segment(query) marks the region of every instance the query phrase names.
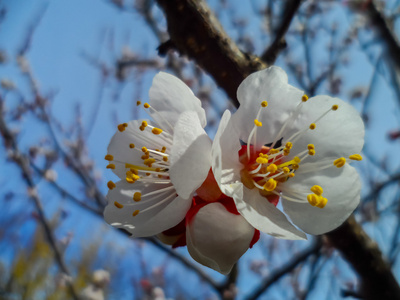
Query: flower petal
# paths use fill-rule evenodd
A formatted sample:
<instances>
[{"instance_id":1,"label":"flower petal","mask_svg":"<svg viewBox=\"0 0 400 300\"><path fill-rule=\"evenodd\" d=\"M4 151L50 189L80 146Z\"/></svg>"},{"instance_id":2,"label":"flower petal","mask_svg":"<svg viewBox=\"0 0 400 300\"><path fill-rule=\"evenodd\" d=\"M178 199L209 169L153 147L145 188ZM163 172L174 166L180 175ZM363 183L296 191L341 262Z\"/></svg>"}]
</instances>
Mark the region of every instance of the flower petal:
<instances>
[{"instance_id":1,"label":"flower petal","mask_svg":"<svg viewBox=\"0 0 400 300\"><path fill-rule=\"evenodd\" d=\"M238 134L233 127L231 121L231 113L226 109L222 117L212 145L212 167L215 178L222 192L228 196L233 197L234 188L230 185L240 181L240 175L238 171L242 168L242 166L239 161L238 151L241 149L241 146Z\"/></svg>"},{"instance_id":2,"label":"flower petal","mask_svg":"<svg viewBox=\"0 0 400 300\"><path fill-rule=\"evenodd\" d=\"M180 114L185 111L195 111L198 115L201 124L203 128L206 126L206 118L204 109L201 106L201 101L197 98L186 84L176 77L164 72L160 72L154 77L152 85L149 92L150 103L162 116L165 119L173 126L174 126Z\"/></svg>"},{"instance_id":3,"label":"flower petal","mask_svg":"<svg viewBox=\"0 0 400 300\"><path fill-rule=\"evenodd\" d=\"M335 111L331 111L319 121L318 121L314 130L308 130L293 146L291 153L295 154L307 149L307 144L314 144L316 153L312 160L315 161L327 157L333 157L338 158L343 156L347 158L350 155L360 153L364 143L364 124L359 114L352 106L337 98L333 98L328 96L316 96L308 100L303 106L301 112L298 117L298 121L294 124L298 128L289 129L285 138L302 128L306 128L324 113L329 110L336 104L340 107Z\"/></svg>"},{"instance_id":4,"label":"flower petal","mask_svg":"<svg viewBox=\"0 0 400 300\"><path fill-rule=\"evenodd\" d=\"M313 173L302 173L301 167L296 173L296 176L290 179L282 185L283 193L286 186L303 194L304 200L306 200L307 195L312 193L309 189L316 184L323 188L323 197L327 198L328 202L324 208L313 207L308 202L304 203L298 203L288 200L282 199L282 203L284 210L294 223L307 233L316 235L328 232L338 227L345 221L358 205L360 198L361 185L357 171L347 163L341 168L331 167L322 171Z\"/></svg>"},{"instance_id":5,"label":"flower petal","mask_svg":"<svg viewBox=\"0 0 400 300\"><path fill-rule=\"evenodd\" d=\"M257 144L258 146L273 142L273 140L291 113L301 101L302 91L288 84L288 79L286 73L280 68L274 66L249 75L240 85L237 92L237 96L240 103L240 107L232 118L234 126L240 135L240 139L247 143L249 135L254 126L254 121L261 106L262 101L268 101L268 107L263 108L260 117L260 121L265 123L265 125L257 128Z\"/></svg>"},{"instance_id":6,"label":"flower petal","mask_svg":"<svg viewBox=\"0 0 400 300\"><path fill-rule=\"evenodd\" d=\"M198 116L195 112L183 112L175 124L173 144L171 151L170 158L171 163L169 171L171 180L177 192L181 197L186 199L190 198L194 191L203 183L207 176L211 165L211 140L201 126Z\"/></svg>"},{"instance_id":7,"label":"flower petal","mask_svg":"<svg viewBox=\"0 0 400 300\"><path fill-rule=\"evenodd\" d=\"M140 158L144 153L136 150L145 146L152 149L159 147L158 143L159 139L156 135L152 134L150 130L140 131L139 127L140 127L142 121L134 120L127 123L128 125L126 129L122 132L117 131L112 138L107 149L107 153L112 155L114 159L111 163L115 164L116 168L112 170L120 179L125 179L126 173L125 163L129 163L135 165L142 165L144 161ZM150 121L146 121L151 125L158 127L157 123ZM130 144L134 144L136 149L130 148Z\"/></svg>"},{"instance_id":8,"label":"flower petal","mask_svg":"<svg viewBox=\"0 0 400 300\"><path fill-rule=\"evenodd\" d=\"M164 185L150 184L145 184L139 181L132 184L122 181L116 182L116 187L108 192L107 197L109 202L104 212L105 221L113 226L124 229L131 233L134 237L152 236L170 228L178 224L185 216L191 204L191 200L184 199L176 195L172 185L169 185L172 189L163 193L148 197L144 196L148 193L168 187ZM138 202L133 201L133 196L136 191L142 193L142 200ZM132 214L139 209L139 213L135 216ZM114 204L117 202L118 207Z\"/></svg>"},{"instance_id":9,"label":"flower petal","mask_svg":"<svg viewBox=\"0 0 400 300\"><path fill-rule=\"evenodd\" d=\"M242 216L229 213L222 204L216 202L203 206L187 226L186 233L186 238L188 250L191 256L198 262L223 274L228 274L231 270L233 266L249 247L254 234L254 229Z\"/></svg>"},{"instance_id":10,"label":"flower petal","mask_svg":"<svg viewBox=\"0 0 400 300\"><path fill-rule=\"evenodd\" d=\"M237 189L236 193L233 197L237 208L239 212L252 226L261 231L277 238L297 240L307 239L306 235L291 224L283 213L265 198L260 195L257 190L251 190L243 186Z\"/></svg>"}]
</instances>

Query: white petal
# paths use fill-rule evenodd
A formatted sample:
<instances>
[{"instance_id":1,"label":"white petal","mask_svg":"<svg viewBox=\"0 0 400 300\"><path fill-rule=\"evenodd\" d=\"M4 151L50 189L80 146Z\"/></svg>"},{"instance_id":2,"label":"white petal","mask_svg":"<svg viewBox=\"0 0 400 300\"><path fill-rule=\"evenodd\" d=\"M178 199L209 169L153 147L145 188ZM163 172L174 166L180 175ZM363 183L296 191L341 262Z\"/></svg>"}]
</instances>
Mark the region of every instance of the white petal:
<instances>
[{"instance_id":1,"label":"white petal","mask_svg":"<svg viewBox=\"0 0 400 300\"><path fill-rule=\"evenodd\" d=\"M212 167L215 178L222 192L232 198L234 189L231 185L240 181L240 170L242 166L239 160L238 152L241 148L241 146L238 134L233 127L231 121L231 113L226 109L221 119L212 147Z\"/></svg>"},{"instance_id":2,"label":"white petal","mask_svg":"<svg viewBox=\"0 0 400 300\"><path fill-rule=\"evenodd\" d=\"M320 116L331 108L335 104L339 104L338 111L331 111L317 123L315 130L308 130L294 145L290 153L294 155L306 149L308 144L315 144L316 155L312 159L313 162L325 157L334 157L338 158L343 156L347 158L350 155L360 153L364 143L364 124L359 114L352 106L337 98L333 98L328 96L317 96L309 99L303 106L302 110L295 125L298 128L292 128L285 137L286 138L295 131L302 128L306 128Z\"/></svg>"},{"instance_id":3,"label":"white petal","mask_svg":"<svg viewBox=\"0 0 400 300\"><path fill-rule=\"evenodd\" d=\"M173 126L176 122L180 114L185 111L195 111L198 115L201 124L203 128L206 126L206 121L205 112L201 105L201 101L197 98L186 84L176 77L167 73L161 72L154 77L152 85L149 92L150 104L153 107Z\"/></svg>"},{"instance_id":4,"label":"white petal","mask_svg":"<svg viewBox=\"0 0 400 300\"><path fill-rule=\"evenodd\" d=\"M177 197L173 189L166 193L146 198L144 194L167 187L166 185L149 184L145 184L139 181L132 184L122 181L116 182L116 187L108 192L107 197L109 202L104 212L104 216L107 223L116 227L124 229L128 231L135 237L153 236L178 224L185 216L191 204L191 200ZM133 196L135 192L142 192L142 200L138 202L133 201ZM123 208L117 208L114 204L115 201L123 205ZM135 210L141 211L135 216L132 215ZM170 200L161 203L167 196ZM144 210L150 207L154 207L145 212Z\"/></svg>"},{"instance_id":5,"label":"white petal","mask_svg":"<svg viewBox=\"0 0 400 300\"><path fill-rule=\"evenodd\" d=\"M324 208L313 207L308 202L304 203L297 203L283 199L282 202L284 210L295 224L308 233L316 235L328 232L338 227L345 221L358 205L360 198L361 185L357 171L347 163L344 167L340 168L333 167L314 173L301 173L301 168L296 172L296 176L284 183L283 187L287 186L291 189L304 193L304 200L306 200L307 195L311 193L310 188L315 185L320 185L323 189L323 196L327 198L328 202Z\"/></svg>"},{"instance_id":6,"label":"white petal","mask_svg":"<svg viewBox=\"0 0 400 300\"><path fill-rule=\"evenodd\" d=\"M113 155L114 159L112 163L116 165L116 167L113 171L116 175L122 179L125 179L126 173L125 163L129 163L135 165L142 165L144 161L140 158L144 153L136 150L141 149L143 146L154 149L160 147L160 141L159 137L151 133L151 130L140 131L139 127L143 121L134 120L127 123L128 125L125 131L121 132L117 131L112 138L107 149L107 153ZM158 127L158 123L147 121L151 125ZM132 143L134 144L136 149L132 149L128 146Z\"/></svg>"},{"instance_id":7,"label":"white petal","mask_svg":"<svg viewBox=\"0 0 400 300\"><path fill-rule=\"evenodd\" d=\"M177 192L181 197L186 199L190 197L197 188L203 183L207 176L211 166L211 141L201 125L196 112L183 112L176 123L174 131L173 145L171 150L170 161L171 163L169 171L171 180Z\"/></svg>"},{"instance_id":8,"label":"white petal","mask_svg":"<svg viewBox=\"0 0 400 300\"><path fill-rule=\"evenodd\" d=\"M257 128L257 145L263 145L268 143L272 143L276 135L290 114L301 101L302 91L288 84L288 79L286 74L280 67L271 67L249 75L240 85L237 92L237 96L240 103L240 107L232 117L235 128L240 134L240 139L246 143L250 133L254 126L254 121L261 106L262 101L268 101L268 107L263 108L259 121L263 122L263 126Z\"/></svg>"},{"instance_id":9,"label":"white petal","mask_svg":"<svg viewBox=\"0 0 400 300\"><path fill-rule=\"evenodd\" d=\"M228 274L231 270L233 266L238 260L248 249L254 234L254 229L242 216L229 213L221 203L211 203L200 209L186 229L186 240L189 253L196 261L223 274Z\"/></svg>"},{"instance_id":10,"label":"white petal","mask_svg":"<svg viewBox=\"0 0 400 300\"><path fill-rule=\"evenodd\" d=\"M250 190L242 185L242 195L240 195L240 191L237 191L237 196L234 197L235 204L239 212L252 226L261 231L278 238L293 240L307 239L306 235L293 226L287 219L285 215L265 198L260 195L257 190Z\"/></svg>"}]
</instances>

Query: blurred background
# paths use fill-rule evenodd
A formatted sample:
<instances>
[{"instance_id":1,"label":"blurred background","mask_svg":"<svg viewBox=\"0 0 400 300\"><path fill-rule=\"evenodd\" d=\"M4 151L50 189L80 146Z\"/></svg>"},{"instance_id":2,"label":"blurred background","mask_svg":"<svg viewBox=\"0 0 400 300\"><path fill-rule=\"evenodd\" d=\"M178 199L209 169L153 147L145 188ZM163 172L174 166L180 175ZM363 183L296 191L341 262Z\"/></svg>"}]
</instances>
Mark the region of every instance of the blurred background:
<instances>
[{"instance_id":1,"label":"blurred background","mask_svg":"<svg viewBox=\"0 0 400 300\"><path fill-rule=\"evenodd\" d=\"M107 146L119 123L142 117L144 113L136 105L137 100L147 101L152 78L161 69L184 80L202 101L207 114L207 132L213 137L224 109L236 110L227 95L195 62L171 51L160 57L157 49L168 37L165 15L153 0L91 0L49 1L0 0L0 224L0 299L234 299L340 299L357 297L358 280L355 272L326 239L309 236L309 241L284 241L263 234L260 241L241 258L234 273L227 277L201 266L191 259L185 247L173 250L152 239L133 239L105 223L102 217L108 180L116 180L115 175L105 169L107 163L104 159ZM399 243L400 237L400 155L400 56L398 38L400 31L400 1L304 0L288 22L287 13L294 1L272 0L206 0L207 4L215 14L229 36L244 53L262 57L279 34L285 19L289 26L285 32L286 47L279 51L275 64L280 66L289 74L289 82L309 95L326 94L340 98L354 105L365 121L366 137L362 163L356 164L363 180L362 202L355 213L356 219L378 245L396 277L400 277Z\"/></svg>"}]
</instances>

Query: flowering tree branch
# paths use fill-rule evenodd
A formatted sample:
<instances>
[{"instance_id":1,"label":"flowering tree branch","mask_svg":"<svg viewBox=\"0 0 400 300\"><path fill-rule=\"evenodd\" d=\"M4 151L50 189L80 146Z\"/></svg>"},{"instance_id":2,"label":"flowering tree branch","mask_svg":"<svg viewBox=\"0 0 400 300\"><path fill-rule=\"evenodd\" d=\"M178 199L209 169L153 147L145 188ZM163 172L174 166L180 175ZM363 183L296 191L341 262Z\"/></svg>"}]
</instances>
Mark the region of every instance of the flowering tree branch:
<instances>
[{"instance_id":1,"label":"flowering tree branch","mask_svg":"<svg viewBox=\"0 0 400 300\"><path fill-rule=\"evenodd\" d=\"M204 1L184 0L156 0L164 12L167 20L170 39L160 46L160 53L164 54L171 49L178 51L180 55L185 55L192 59L214 78L218 85L223 88L237 107L236 91L241 81L253 72L265 68L267 64L262 63L259 58L242 53L229 37L225 33L213 14ZM384 295L392 295L394 299L400 297L400 289L390 269L384 260L378 247L366 234L354 218L350 218L339 228L327 235L332 244L338 249L358 273L362 282L362 292L364 296L377 295L385 290ZM264 58L267 62L269 57Z\"/></svg>"},{"instance_id":2,"label":"flowering tree branch","mask_svg":"<svg viewBox=\"0 0 400 300\"><path fill-rule=\"evenodd\" d=\"M29 160L26 155L20 152L14 135L7 126L3 117L3 103L1 100L0 105L0 131L6 148L8 148L11 152L11 158L19 167L22 173L23 178L29 188L29 195L34 204L35 207L38 214L39 220L44 230L47 240L53 251L56 262L63 273L68 275L70 274L61 254L57 246L56 239L49 224L47 222L41 200L36 190L36 186L31 175L31 171L29 165ZM71 282L67 282L68 287L73 299L79 300L79 298Z\"/></svg>"}]
</instances>

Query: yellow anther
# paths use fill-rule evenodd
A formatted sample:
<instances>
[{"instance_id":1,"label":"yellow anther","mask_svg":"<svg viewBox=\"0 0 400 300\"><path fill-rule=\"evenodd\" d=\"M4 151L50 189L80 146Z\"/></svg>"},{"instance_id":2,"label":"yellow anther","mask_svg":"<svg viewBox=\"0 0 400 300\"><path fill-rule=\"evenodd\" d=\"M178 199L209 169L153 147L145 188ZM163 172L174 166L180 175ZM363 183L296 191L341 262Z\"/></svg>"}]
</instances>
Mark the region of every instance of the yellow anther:
<instances>
[{"instance_id":1,"label":"yellow anther","mask_svg":"<svg viewBox=\"0 0 400 300\"><path fill-rule=\"evenodd\" d=\"M145 173L146 176L150 176L152 174L150 173Z\"/></svg>"},{"instance_id":2,"label":"yellow anther","mask_svg":"<svg viewBox=\"0 0 400 300\"><path fill-rule=\"evenodd\" d=\"M147 127L148 125L147 121L142 121L141 127L142 126L143 127Z\"/></svg>"},{"instance_id":3,"label":"yellow anther","mask_svg":"<svg viewBox=\"0 0 400 300\"><path fill-rule=\"evenodd\" d=\"M138 101L136 102L137 106L141 105L141 101Z\"/></svg>"},{"instance_id":4,"label":"yellow anther","mask_svg":"<svg viewBox=\"0 0 400 300\"><path fill-rule=\"evenodd\" d=\"M287 174L290 173L290 169L287 167L285 167L281 170L285 173L283 174Z\"/></svg>"},{"instance_id":5,"label":"yellow anther","mask_svg":"<svg viewBox=\"0 0 400 300\"><path fill-rule=\"evenodd\" d=\"M161 170L161 168L156 168L155 170L156 172L160 172Z\"/></svg>"},{"instance_id":6,"label":"yellow anther","mask_svg":"<svg viewBox=\"0 0 400 300\"><path fill-rule=\"evenodd\" d=\"M268 159L265 158L260 156L260 157L257 158L256 161L258 164L264 164L268 163Z\"/></svg>"},{"instance_id":7,"label":"yellow anther","mask_svg":"<svg viewBox=\"0 0 400 300\"><path fill-rule=\"evenodd\" d=\"M278 149L273 149L275 148L269 150L270 155L271 154L276 154L280 152Z\"/></svg>"},{"instance_id":8,"label":"yellow anther","mask_svg":"<svg viewBox=\"0 0 400 300\"><path fill-rule=\"evenodd\" d=\"M108 154L105 156L105 160L110 161L112 161L114 159L113 156L113 155Z\"/></svg>"},{"instance_id":9,"label":"yellow anther","mask_svg":"<svg viewBox=\"0 0 400 300\"><path fill-rule=\"evenodd\" d=\"M145 127L141 126L138 128L142 131L146 130L145 129Z\"/></svg>"},{"instance_id":10,"label":"yellow anther","mask_svg":"<svg viewBox=\"0 0 400 300\"><path fill-rule=\"evenodd\" d=\"M362 156L358 154L352 154L354 155L350 155L349 158L349 159L353 160L360 161L362 160Z\"/></svg>"},{"instance_id":11,"label":"yellow anther","mask_svg":"<svg viewBox=\"0 0 400 300\"><path fill-rule=\"evenodd\" d=\"M292 164L292 168L293 170L297 170L299 167L299 165L297 164Z\"/></svg>"},{"instance_id":12,"label":"yellow anther","mask_svg":"<svg viewBox=\"0 0 400 300\"><path fill-rule=\"evenodd\" d=\"M262 126L262 122L261 122L256 119L254 119L254 123L257 127L261 127Z\"/></svg>"},{"instance_id":13,"label":"yellow anther","mask_svg":"<svg viewBox=\"0 0 400 300\"><path fill-rule=\"evenodd\" d=\"M289 161L286 162L279 165L278 164L278 168L282 168L287 166L292 165L292 168L294 164L297 164L301 162L299 161L301 161L299 157L296 156L293 160Z\"/></svg>"},{"instance_id":14,"label":"yellow anther","mask_svg":"<svg viewBox=\"0 0 400 300\"><path fill-rule=\"evenodd\" d=\"M320 198L322 198L322 197L315 194L309 194L307 197L307 199L310 205L315 206L320 202Z\"/></svg>"},{"instance_id":15,"label":"yellow anther","mask_svg":"<svg viewBox=\"0 0 400 300\"><path fill-rule=\"evenodd\" d=\"M166 149L166 147L164 145L161 150L162 153L165 153Z\"/></svg>"},{"instance_id":16,"label":"yellow anther","mask_svg":"<svg viewBox=\"0 0 400 300\"><path fill-rule=\"evenodd\" d=\"M309 129L314 130L316 128L316 124L315 123L311 123L309 127Z\"/></svg>"},{"instance_id":17,"label":"yellow anther","mask_svg":"<svg viewBox=\"0 0 400 300\"><path fill-rule=\"evenodd\" d=\"M293 161L298 164L299 162L300 164L301 160L300 158L296 156L297 157L294 157Z\"/></svg>"},{"instance_id":18,"label":"yellow anther","mask_svg":"<svg viewBox=\"0 0 400 300\"><path fill-rule=\"evenodd\" d=\"M111 190L115 188L116 186L114 182L110 181L107 183L107 187Z\"/></svg>"},{"instance_id":19,"label":"yellow anther","mask_svg":"<svg viewBox=\"0 0 400 300\"><path fill-rule=\"evenodd\" d=\"M138 175L138 170L134 168L130 168L130 170L133 174Z\"/></svg>"},{"instance_id":20,"label":"yellow anther","mask_svg":"<svg viewBox=\"0 0 400 300\"><path fill-rule=\"evenodd\" d=\"M109 164L105 167L108 169L115 169L115 164Z\"/></svg>"},{"instance_id":21,"label":"yellow anther","mask_svg":"<svg viewBox=\"0 0 400 300\"><path fill-rule=\"evenodd\" d=\"M142 154L141 159L144 160L149 158L149 155L145 154L147 155L143 155Z\"/></svg>"},{"instance_id":22,"label":"yellow anther","mask_svg":"<svg viewBox=\"0 0 400 300\"><path fill-rule=\"evenodd\" d=\"M340 168L344 166L346 161L347 160L343 157L337 159L332 163L338 168Z\"/></svg>"},{"instance_id":23,"label":"yellow anther","mask_svg":"<svg viewBox=\"0 0 400 300\"><path fill-rule=\"evenodd\" d=\"M144 105L144 109L145 107L146 109L150 107L151 106L147 103L145 103Z\"/></svg>"},{"instance_id":24,"label":"yellow anther","mask_svg":"<svg viewBox=\"0 0 400 300\"><path fill-rule=\"evenodd\" d=\"M285 146L286 149L291 149L293 145L291 142L287 142Z\"/></svg>"},{"instance_id":25,"label":"yellow anther","mask_svg":"<svg viewBox=\"0 0 400 300\"><path fill-rule=\"evenodd\" d=\"M318 202L316 206L322 209L323 208L325 207L328 201L328 199L323 197L320 197L320 199L319 204Z\"/></svg>"},{"instance_id":26,"label":"yellow anther","mask_svg":"<svg viewBox=\"0 0 400 300\"><path fill-rule=\"evenodd\" d=\"M126 181L129 183L133 183L137 181L139 178L140 180L140 177L132 172L131 171L127 171L126 174Z\"/></svg>"},{"instance_id":27,"label":"yellow anther","mask_svg":"<svg viewBox=\"0 0 400 300\"><path fill-rule=\"evenodd\" d=\"M314 153L316 153L314 149L310 149L308 152L309 155L312 156L316 154Z\"/></svg>"},{"instance_id":28,"label":"yellow anther","mask_svg":"<svg viewBox=\"0 0 400 300\"><path fill-rule=\"evenodd\" d=\"M139 210L135 210L132 214L133 218L134 217L138 215L140 211Z\"/></svg>"},{"instance_id":29,"label":"yellow anther","mask_svg":"<svg viewBox=\"0 0 400 300\"><path fill-rule=\"evenodd\" d=\"M339 108L339 105L336 104L332 106L332 110L335 111Z\"/></svg>"},{"instance_id":30,"label":"yellow anther","mask_svg":"<svg viewBox=\"0 0 400 300\"><path fill-rule=\"evenodd\" d=\"M290 149L286 148L284 149L283 150L283 154L284 156L288 156L290 153Z\"/></svg>"},{"instance_id":31,"label":"yellow anther","mask_svg":"<svg viewBox=\"0 0 400 300\"><path fill-rule=\"evenodd\" d=\"M153 134L158 135L162 133L164 131L162 129L158 128L153 128L152 131Z\"/></svg>"},{"instance_id":32,"label":"yellow anther","mask_svg":"<svg viewBox=\"0 0 400 300\"><path fill-rule=\"evenodd\" d=\"M148 151L146 147L142 147L141 151L142 149L142 152L146 153Z\"/></svg>"},{"instance_id":33,"label":"yellow anther","mask_svg":"<svg viewBox=\"0 0 400 300\"><path fill-rule=\"evenodd\" d=\"M261 104L262 107L267 107L268 106L268 102L266 101L262 101Z\"/></svg>"},{"instance_id":34,"label":"yellow anther","mask_svg":"<svg viewBox=\"0 0 400 300\"><path fill-rule=\"evenodd\" d=\"M293 177L295 176L295 173L291 173L287 175L289 176L288 177L292 178Z\"/></svg>"},{"instance_id":35,"label":"yellow anther","mask_svg":"<svg viewBox=\"0 0 400 300\"><path fill-rule=\"evenodd\" d=\"M274 164L270 164L267 168L267 171L271 173L275 173L277 171L278 167Z\"/></svg>"},{"instance_id":36,"label":"yellow anther","mask_svg":"<svg viewBox=\"0 0 400 300\"><path fill-rule=\"evenodd\" d=\"M127 125L127 123L122 123L124 124L120 124L117 126L119 131L122 132L126 129Z\"/></svg>"},{"instance_id":37,"label":"yellow anther","mask_svg":"<svg viewBox=\"0 0 400 300\"><path fill-rule=\"evenodd\" d=\"M151 158L147 158L149 159L145 159L143 163L145 164L143 165L146 165L150 167L152 166L152 165L155 161L155 159Z\"/></svg>"},{"instance_id":38,"label":"yellow anther","mask_svg":"<svg viewBox=\"0 0 400 300\"><path fill-rule=\"evenodd\" d=\"M323 192L323 191L322 187L318 186L319 185L314 185L310 190L315 194L319 196L321 196Z\"/></svg>"},{"instance_id":39,"label":"yellow anther","mask_svg":"<svg viewBox=\"0 0 400 300\"><path fill-rule=\"evenodd\" d=\"M308 144L308 150L310 150L315 149L315 148L314 144Z\"/></svg>"},{"instance_id":40,"label":"yellow anther","mask_svg":"<svg viewBox=\"0 0 400 300\"><path fill-rule=\"evenodd\" d=\"M132 149L135 148L135 144L132 143L128 146Z\"/></svg>"},{"instance_id":41,"label":"yellow anther","mask_svg":"<svg viewBox=\"0 0 400 300\"><path fill-rule=\"evenodd\" d=\"M168 157L166 156L164 156L163 159L164 162L167 162L168 161Z\"/></svg>"},{"instance_id":42,"label":"yellow anther","mask_svg":"<svg viewBox=\"0 0 400 300\"><path fill-rule=\"evenodd\" d=\"M277 184L277 181L272 178L270 178L264 185L264 187L263 185L264 190L268 191L272 191L276 188Z\"/></svg>"},{"instance_id":43,"label":"yellow anther","mask_svg":"<svg viewBox=\"0 0 400 300\"><path fill-rule=\"evenodd\" d=\"M124 206L118 202L116 201L115 200L114 204L117 208L122 209Z\"/></svg>"},{"instance_id":44,"label":"yellow anther","mask_svg":"<svg viewBox=\"0 0 400 300\"><path fill-rule=\"evenodd\" d=\"M305 93L302 97L302 101L305 102L309 99L307 95Z\"/></svg>"}]
</instances>

